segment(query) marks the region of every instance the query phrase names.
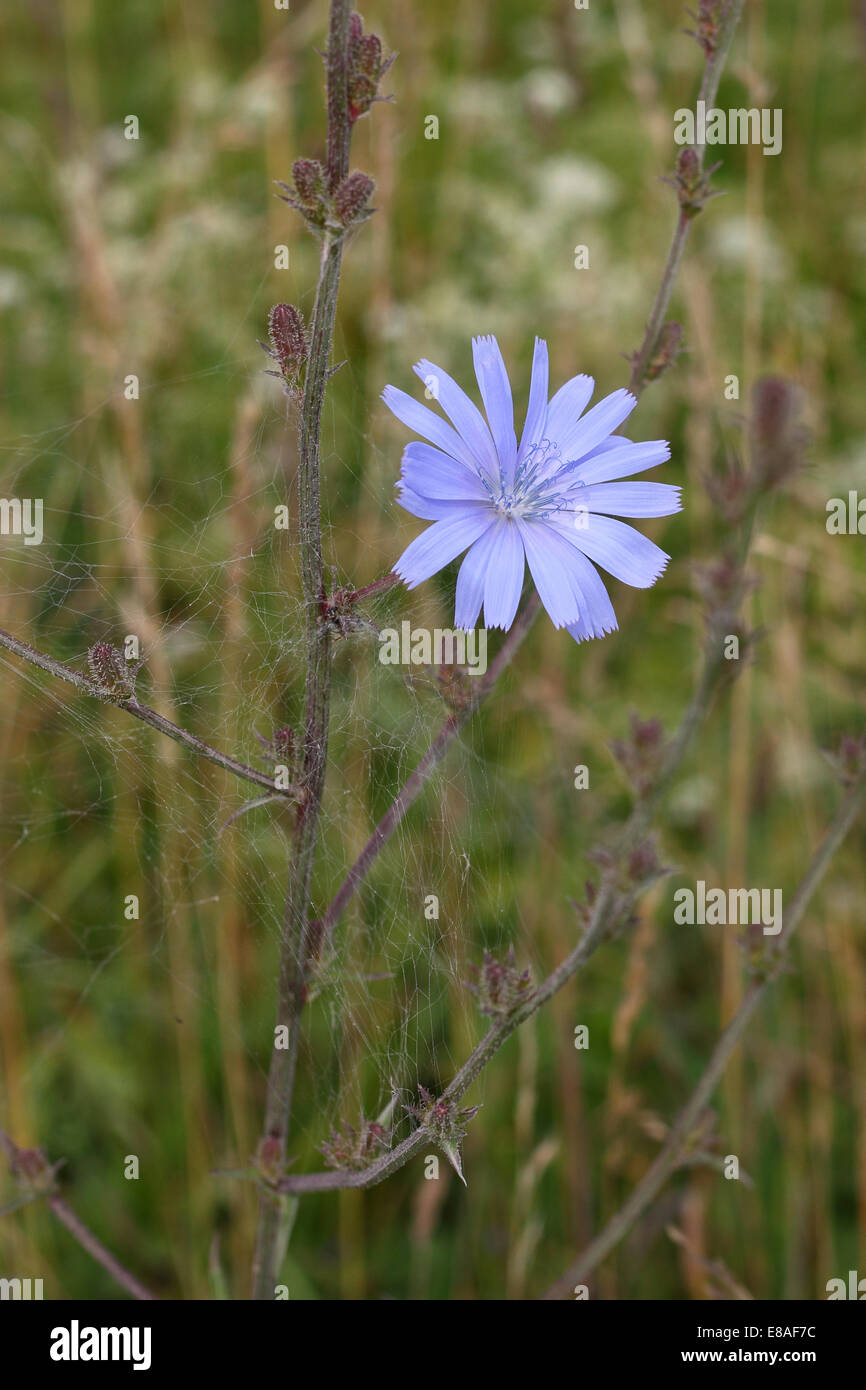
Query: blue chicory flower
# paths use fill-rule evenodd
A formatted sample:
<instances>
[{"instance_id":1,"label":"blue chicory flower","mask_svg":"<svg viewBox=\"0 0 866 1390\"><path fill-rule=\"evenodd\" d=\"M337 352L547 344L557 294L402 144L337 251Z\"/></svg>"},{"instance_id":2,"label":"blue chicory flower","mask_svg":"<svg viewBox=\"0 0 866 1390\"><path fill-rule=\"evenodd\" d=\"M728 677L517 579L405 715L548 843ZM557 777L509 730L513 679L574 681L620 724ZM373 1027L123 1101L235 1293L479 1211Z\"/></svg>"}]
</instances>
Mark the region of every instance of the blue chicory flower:
<instances>
[{"instance_id":1,"label":"blue chicory flower","mask_svg":"<svg viewBox=\"0 0 866 1390\"><path fill-rule=\"evenodd\" d=\"M450 419L451 424L398 388L387 385L381 398L402 422L430 442L410 442L403 453L398 501L412 515L434 522L403 553L393 569L411 590L467 550L456 585L455 627L474 628L483 605L485 626L508 629L514 620L523 586L526 560L542 602L557 629L563 626L578 642L617 630L616 615L596 565L632 587L650 587L665 569L669 556L648 538L615 517L657 517L680 511L680 488L668 484L620 481L670 459L670 447L664 440L636 443L614 434L637 403L629 391L618 389L585 412L595 386L590 376L572 377L548 402L548 355L546 342L536 338L526 421L519 445L514 429L511 387L499 346L493 336L473 339L475 371L487 418L448 374L424 359L413 368Z\"/></svg>"}]
</instances>

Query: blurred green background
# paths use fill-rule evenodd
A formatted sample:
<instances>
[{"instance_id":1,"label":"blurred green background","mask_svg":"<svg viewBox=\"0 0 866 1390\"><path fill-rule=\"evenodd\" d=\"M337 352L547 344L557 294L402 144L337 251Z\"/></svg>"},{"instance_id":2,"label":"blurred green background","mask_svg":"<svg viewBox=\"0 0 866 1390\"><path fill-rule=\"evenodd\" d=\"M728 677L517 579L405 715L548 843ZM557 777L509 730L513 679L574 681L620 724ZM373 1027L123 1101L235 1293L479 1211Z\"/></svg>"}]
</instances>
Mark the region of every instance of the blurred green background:
<instances>
[{"instance_id":1,"label":"blurred green background","mask_svg":"<svg viewBox=\"0 0 866 1390\"><path fill-rule=\"evenodd\" d=\"M809 469L762 515L751 618L765 633L751 666L718 702L666 805L660 843L677 872L646 897L637 927L603 948L575 982L505 1046L469 1099L484 1103L465 1140L466 1191L449 1170L427 1183L420 1157L381 1187L302 1201L284 1274L292 1298L527 1299L543 1291L618 1207L645 1170L744 989L736 931L673 925L673 890L683 884L794 886L840 795L822 751L860 723L866 658L861 629L866 580L863 538L826 533L826 499L866 488L863 135L866 12L847 0L747 1L719 103L783 108L783 153L724 147L716 199L697 222L673 303L689 351L640 401L629 435L672 440L672 463L656 476L686 486L682 515L641 525L674 556L666 576L648 594L610 584L621 632L579 648L542 618L516 664L384 853L341 923L337 956L308 1012L293 1133L294 1172L318 1167L331 1124L377 1114L396 1088L402 1134L415 1084L444 1085L483 1029L464 984L470 961L509 942L538 978L572 949L590 849L626 815L630 794L608 747L635 710L672 728L688 700L702 632L690 574L726 537L701 482L711 461L738 449L751 385L766 372L801 383L812 440ZM273 191L296 157L322 154L325 3L201 4L32 0L6 16L3 46L2 495L45 498L44 544L0 539L0 626L82 669L91 643L140 637L142 698L245 761L257 761L259 734L298 719L303 680L297 555L273 508L296 503L296 444L259 346L272 303L312 308L318 247ZM0 660L0 1122L17 1140L65 1157L63 1193L100 1238L163 1298L246 1297L255 1217L254 1188L214 1172L245 1167L261 1124L286 858L286 836L275 809L253 811L219 833L246 789L127 719L3 654ZM553 383L588 371L604 392L626 384L673 228L673 111L695 101L703 60L678 0L616 0L408 4L408 0L364 5L365 22L400 54L386 85L396 98L356 126L352 164L376 177L376 215L347 246L323 442L327 558L340 582L363 584L387 572L418 526L392 499L405 433L378 400L385 382L416 390L411 364L425 355L469 386L473 333L497 334L523 411L534 334L549 340ZM737 1153L751 1186L701 1166L678 1176L591 1282L604 1298L823 1297L827 1279L866 1267L866 967L862 826L835 862L793 950L794 964L733 1061L717 1098L719 1154ZM373 636L337 646L330 773L314 901L321 908L443 716L433 683L379 665ZM46 1297L117 1297L114 1284L41 1209L31 1206L0 1221L0 1274L44 1277ZM370 610L376 619L451 626L455 566L410 596L398 589ZM590 767L590 790L574 790L575 765ZM575 1025L589 1025L590 1049L574 1050ZM124 919L127 895L140 897L140 920ZM574 269L575 246L589 247L589 269Z\"/></svg>"}]
</instances>

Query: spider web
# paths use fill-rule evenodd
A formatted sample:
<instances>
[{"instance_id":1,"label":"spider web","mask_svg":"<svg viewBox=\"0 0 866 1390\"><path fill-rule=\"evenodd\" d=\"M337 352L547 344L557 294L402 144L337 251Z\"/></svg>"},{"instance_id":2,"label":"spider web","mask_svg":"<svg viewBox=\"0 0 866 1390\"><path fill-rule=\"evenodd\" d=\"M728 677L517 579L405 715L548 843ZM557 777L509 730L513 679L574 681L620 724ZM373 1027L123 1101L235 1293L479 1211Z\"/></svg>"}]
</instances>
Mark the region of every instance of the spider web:
<instances>
[{"instance_id":1,"label":"spider web","mask_svg":"<svg viewBox=\"0 0 866 1390\"><path fill-rule=\"evenodd\" d=\"M283 430L279 395L257 374L250 380L245 408L256 421L229 470L191 468L188 480L158 478L142 500L110 474L96 448L82 465L78 445L87 417L46 435L16 441L13 455L28 471L76 462L75 500L66 510L46 504L44 544L25 548L18 537L2 540L5 606L16 635L85 672L88 646L140 636L137 697L223 751L267 772L274 764L259 742L283 724L302 725L304 650L294 522L296 490L293 429ZM272 964L251 1025L220 1017L222 1042L242 1048L252 1073L265 1077L275 1000L276 963L290 853L290 812L278 803L239 813L261 793L148 730L132 718L1 653L22 704L6 716L13 748L23 706L27 748L50 744L49 769L33 767L6 799L4 872L12 902L28 893L16 884L16 857L44 844L47 858L57 853L58 823L80 854L99 835L117 832L134 844L139 882L122 881L119 899L136 892L142 903L139 922L65 921L73 942L64 958L51 953L49 929L23 951L22 971L51 981L76 980L65 1017L55 1018L42 1042L49 1051L63 1046L70 1021L86 1009L121 956L148 957L178 1008L201 1011L213 1006L207 980L172 948L180 920L196 924L205 963L219 947L222 904L237 902L250 946ZM420 1084L443 1086L480 1032L476 1006L465 985L468 961L522 933L501 864L524 817L519 786L470 732L453 752L379 857L336 930L333 944L312 981L300 1062L301 1123L311 1142L320 1143L332 1126L386 1112L398 1123ZM335 644L328 780L316 862L312 916L323 910L377 820L427 747L448 711L436 689L435 670L382 666L375 625L451 626L453 575L410 597L402 590L362 605L370 628ZM398 552L369 521L389 503L394 460L367 440L367 462L348 476L327 441L357 428L346 409L330 406L326 420L323 477L325 531L330 589L388 571ZM353 490L368 524L361 528L333 501L335 487ZM209 390L238 389L235 364L222 363L209 375ZM274 530L273 507L286 501L293 515L291 530ZM495 868L493 880L481 885L475 852ZM181 380L160 384L160 393L188 388ZM194 515L194 498L208 498L205 514Z\"/></svg>"}]
</instances>

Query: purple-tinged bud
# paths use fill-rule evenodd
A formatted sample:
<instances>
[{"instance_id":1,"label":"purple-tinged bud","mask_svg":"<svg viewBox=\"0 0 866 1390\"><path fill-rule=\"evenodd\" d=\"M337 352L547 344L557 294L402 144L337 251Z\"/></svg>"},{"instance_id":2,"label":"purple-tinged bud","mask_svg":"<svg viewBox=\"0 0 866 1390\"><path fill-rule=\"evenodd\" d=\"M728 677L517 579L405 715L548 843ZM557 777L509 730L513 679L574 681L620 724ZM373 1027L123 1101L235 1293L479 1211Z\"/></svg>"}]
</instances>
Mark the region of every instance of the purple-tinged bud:
<instances>
[{"instance_id":1,"label":"purple-tinged bud","mask_svg":"<svg viewBox=\"0 0 866 1390\"><path fill-rule=\"evenodd\" d=\"M299 159L292 165L292 175L293 181L290 185L279 181L277 186L284 190L279 197L302 215L310 230L317 234L325 227L328 211L328 200L323 166L317 161L306 159Z\"/></svg>"},{"instance_id":2,"label":"purple-tinged bud","mask_svg":"<svg viewBox=\"0 0 866 1390\"><path fill-rule=\"evenodd\" d=\"M368 111L376 98L377 86L375 79L364 73L359 73L350 79L349 86L349 111L350 119L353 123L362 115Z\"/></svg>"},{"instance_id":3,"label":"purple-tinged bud","mask_svg":"<svg viewBox=\"0 0 866 1390\"><path fill-rule=\"evenodd\" d=\"M836 753L827 754L843 785L849 786L859 781L866 773L866 734L856 736L847 734L842 737Z\"/></svg>"},{"instance_id":4,"label":"purple-tinged bud","mask_svg":"<svg viewBox=\"0 0 866 1390\"><path fill-rule=\"evenodd\" d=\"M273 358L277 361L283 373L296 373L306 360L308 350L303 319L299 311L293 305L281 304L273 307L270 311L268 325Z\"/></svg>"},{"instance_id":5,"label":"purple-tinged bud","mask_svg":"<svg viewBox=\"0 0 866 1390\"><path fill-rule=\"evenodd\" d=\"M22 1187L33 1192L48 1192L54 1189L57 1170L61 1163L50 1165L43 1150L35 1148L16 1148L13 1153L10 1163L12 1174Z\"/></svg>"},{"instance_id":6,"label":"purple-tinged bud","mask_svg":"<svg viewBox=\"0 0 866 1390\"><path fill-rule=\"evenodd\" d=\"M342 227L347 228L369 217L371 212L367 205L375 187L375 181L361 171L353 171L339 186L334 197L334 209L338 220Z\"/></svg>"},{"instance_id":7,"label":"purple-tinged bud","mask_svg":"<svg viewBox=\"0 0 866 1390\"><path fill-rule=\"evenodd\" d=\"M695 39L709 59L715 54L722 22L729 7L730 0L700 0L698 12L688 11L696 21L697 29L684 31Z\"/></svg>"},{"instance_id":8,"label":"purple-tinged bud","mask_svg":"<svg viewBox=\"0 0 866 1390\"><path fill-rule=\"evenodd\" d=\"M570 904L574 910L582 931L586 931L590 925L594 913L595 905L598 895L598 884L592 880L586 880L584 885L585 901L581 902L575 899L570 899Z\"/></svg>"},{"instance_id":9,"label":"purple-tinged bud","mask_svg":"<svg viewBox=\"0 0 866 1390\"><path fill-rule=\"evenodd\" d=\"M509 1016L530 993L531 973L529 969L519 972L514 964L514 949L512 945L500 962L485 950L481 966L470 965L469 970L473 978L465 983L476 998L481 1015L496 1019L503 1019Z\"/></svg>"},{"instance_id":10,"label":"purple-tinged bud","mask_svg":"<svg viewBox=\"0 0 866 1390\"><path fill-rule=\"evenodd\" d=\"M314 207L324 193L324 171L322 166L318 161L302 158L295 161L292 167L292 175L294 186L299 202L309 207Z\"/></svg>"},{"instance_id":11,"label":"purple-tinged bud","mask_svg":"<svg viewBox=\"0 0 866 1390\"><path fill-rule=\"evenodd\" d=\"M466 1127L481 1106L458 1109L456 1103L443 1098L436 1100L425 1087L419 1085L420 1103L404 1107L431 1136L443 1152L465 1186L460 1148Z\"/></svg>"},{"instance_id":12,"label":"purple-tinged bud","mask_svg":"<svg viewBox=\"0 0 866 1390\"><path fill-rule=\"evenodd\" d=\"M727 455L722 465L715 465L713 471L705 475L704 481L708 494L714 505L725 520L734 525L741 521L753 496L752 484L740 458L735 455Z\"/></svg>"},{"instance_id":13,"label":"purple-tinged bud","mask_svg":"<svg viewBox=\"0 0 866 1390\"><path fill-rule=\"evenodd\" d=\"M358 43L356 58L357 67L360 72L374 79L378 76L382 63L382 43L377 35L370 33L361 37Z\"/></svg>"},{"instance_id":14,"label":"purple-tinged bud","mask_svg":"<svg viewBox=\"0 0 866 1390\"><path fill-rule=\"evenodd\" d=\"M647 838L638 844L629 855L626 867L626 875L631 886L642 888L670 872L661 862L655 842L652 838Z\"/></svg>"},{"instance_id":15,"label":"purple-tinged bud","mask_svg":"<svg viewBox=\"0 0 866 1390\"><path fill-rule=\"evenodd\" d=\"M757 579L744 569L741 562L733 551L727 551L712 563L694 568L694 580L696 588L703 601L708 616L716 626L721 626L733 632L739 621L737 615L746 596L757 587Z\"/></svg>"},{"instance_id":16,"label":"purple-tinged bud","mask_svg":"<svg viewBox=\"0 0 866 1390\"><path fill-rule=\"evenodd\" d=\"M717 163L705 172L702 168L700 157L693 146L685 146L678 155L674 173L662 180L675 189L680 207L683 216L690 219L696 216L710 199L720 195L720 190L711 190L709 181L712 174L721 166Z\"/></svg>"},{"instance_id":17,"label":"purple-tinged bud","mask_svg":"<svg viewBox=\"0 0 866 1390\"><path fill-rule=\"evenodd\" d=\"M801 395L797 387L783 378L763 378L754 387L751 400L751 481L756 491L766 491L775 488L793 476L801 468L807 435L800 422Z\"/></svg>"},{"instance_id":18,"label":"purple-tinged bud","mask_svg":"<svg viewBox=\"0 0 866 1390\"><path fill-rule=\"evenodd\" d=\"M394 62L394 55L384 59L382 41L374 34L364 34L361 17L354 13L350 20L348 51L348 82L349 116L352 123L368 112L374 103L386 99L379 96L379 84Z\"/></svg>"},{"instance_id":19,"label":"purple-tinged bud","mask_svg":"<svg viewBox=\"0 0 866 1390\"><path fill-rule=\"evenodd\" d=\"M624 740L612 740L610 744L611 749L638 794L643 795L649 790L659 770L664 752L665 744L662 723L657 719L642 721L635 713L631 713L629 734Z\"/></svg>"},{"instance_id":20,"label":"purple-tinged bud","mask_svg":"<svg viewBox=\"0 0 866 1390\"><path fill-rule=\"evenodd\" d=\"M700 178L701 174L700 162L696 150L690 145L681 150L677 160L676 175L683 185L695 187Z\"/></svg>"},{"instance_id":21,"label":"purple-tinged bud","mask_svg":"<svg viewBox=\"0 0 866 1390\"><path fill-rule=\"evenodd\" d=\"M118 700L130 699L134 694L134 677L121 651L108 643L97 643L88 650L88 662L93 679L105 697Z\"/></svg>"},{"instance_id":22,"label":"purple-tinged bud","mask_svg":"<svg viewBox=\"0 0 866 1390\"><path fill-rule=\"evenodd\" d=\"M367 1120L361 1115L358 1127L343 1125L338 1128L332 1128L330 1138L319 1146L326 1166L333 1169L353 1171L359 1171L369 1166L379 1150L388 1147L389 1134L380 1123Z\"/></svg>"}]
</instances>

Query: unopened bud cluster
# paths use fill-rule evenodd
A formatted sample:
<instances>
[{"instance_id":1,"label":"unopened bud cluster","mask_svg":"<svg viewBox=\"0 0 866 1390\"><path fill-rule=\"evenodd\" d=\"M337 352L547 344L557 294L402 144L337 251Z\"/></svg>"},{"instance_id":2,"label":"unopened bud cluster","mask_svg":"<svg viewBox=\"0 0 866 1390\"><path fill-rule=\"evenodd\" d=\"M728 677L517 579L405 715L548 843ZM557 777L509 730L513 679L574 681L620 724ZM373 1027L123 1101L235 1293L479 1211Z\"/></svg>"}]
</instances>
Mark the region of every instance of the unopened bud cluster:
<instances>
[{"instance_id":1,"label":"unopened bud cluster","mask_svg":"<svg viewBox=\"0 0 866 1390\"><path fill-rule=\"evenodd\" d=\"M634 712L630 716L630 731L624 740L612 740L610 744L611 750L625 772L635 790L640 794L645 793L652 784L659 770L665 745L662 725L658 719L642 720Z\"/></svg>"},{"instance_id":2,"label":"unopened bud cluster","mask_svg":"<svg viewBox=\"0 0 866 1390\"><path fill-rule=\"evenodd\" d=\"M10 1165L12 1173L18 1183L24 1190L35 1193L51 1192L55 1186L57 1170L61 1166L62 1160L56 1164L50 1164L43 1150L35 1148L20 1148L15 1150Z\"/></svg>"},{"instance_id":3,"label":"unopened bud cluster","mask_svg":"<svg viewBox=\"0 0 866 1390\"><path fill-rule=\"evenodd\" d=\"M749 465L736 456L728 456L707 475L705 481L709 496L725 521L737 525L761 496L782 486L793 478L803 464L807 434L800 421L801 395L795 384L782 378L766 378L757 382L752 392L749 419Z\"/></svg>"},{"instance_id":4,"label":"unopened bud cluster","mask_svg":"<svg viewBox=\"0 0 866 1390\"><path fill-rule=\"evenodd\" d=\"M751 440L752 484L756 491L769 491L784 484L798 472L802 464L807 435L800 421L801 394L794 383L779 377L768 377L757 382L752 393L750 423Z\"/></svg>"},{"instance_id":5,"label":"unopened bud cluster","mask_svg":"<svg viewBox=\"0 0 866 1390\"><path fill-rule=\"evenodd\" d=\"M866 735L862 734L860 736L844 735L836 752L828 755L843 785L849 786L859 781L866 773Z\"/></svg>"},{"instance_id":6,"label":"unopened bud cluster","mask_svg":"<svg viewBox=\"0 0 866 1390\"><path fill-rule=\"evenodd\" d=\"M379 87L382 79L392 66L396 55L384 57L382 42L375 34L363 32L363 19L356 12L350 19L348 54L348 95L350 120L354 123L359 117L367 113L375 102L388 99L379 96Z\"/></svg>"},{"instance_id":7,"label":"unopened bud cluster","mask_svg":"<svg viewBox=\"0 0 866 1390\"><path fill-rule=\"evenodd\" d=\"M278 196L301 214L310 230L320 236L327 234L338 237L369 218L374 210L368 204L375 187L374 179L360 171L352 172L332 191L328 188L325 169L317 160L299 159L292 166L292 184L278 183L284 192Z\"/></svg>"},{"instance_id":8,"label":"unopened bud cluster","mask_svg":"<svg viewBox=\"0 0 866 1390\"><path fill-rule=\"evenodd\" d=\"M588 855L601 869L608 888L612 893L608 912L605 916L605 935L612 937L633 927L637 921L635 907L638 896L657 880L671 873L671 869L662 863L654 837L647 837L629 849L601 846ZM574 904L585 931L594 920L598 888L587 883L587 900L585 905Z\"/></svg>"},{"instance_id":9,"label":"unopened bud cluster","mask_svg":"<svg viewBox=\"0 0 866 1390\"><path fill-rule=\"evenodd\" d=\"M356 1171L366 1168L374 1159L378 1151L387 1146L388 1133L380 1123L366 1120L362 1115L357 1129L347 1124L331 1130L330 1138L319 1146L325 1164L328 1168Z\"/></svg>"},{"instance_id":10,"label":"unopened bud cluster","mask_svg":"<svg viewBox=\"0 0 866 1390\"><path fill-rule=\"evenodd\" d=\"M458 1150L468 1124L477 1113L481 1106L475 1106L459 1109L456 1103L443 1098L437 1099L423 1086L419 1085L419 1103L407 1106L407 1110L430 1134L451 1157L449 1150Z\"/></svg>"},{"instance_id":11,"label":"unopened bud cluster","mask_svg":"<svg viewBox=\"0 0 866 1390\"><path fill-rule=\"evenodd\" d=\"M481 966L470 965L469 970L472 978L465 983L476 998L481 1015L495 1019L507 1018L528 995L531 988L531 973L529 968L521 972L515 967L514 946L510 946L502 960L498 960L489 952L485 950Z\"/></svg>"},{"instance_id":12,"label":"unopened bud cluster","mask_svg":"<svg viewBox=\"0 0 866 1390\"><path fill-rule=\"evenodd\" d=\"M698 12L689 11L696 24L696 29L684 31L694 37L709 59L715 54L722 24L731 0L700 0Z\"/></svg>"},{"instance_id":13,"label":"unopened bud cluster","mask_svg":"<svg viewBox=\"0 0 866 1390\"><path fill-rule=\"evenodd\" d=\"M721 190L713 190L710 185L710 177L721 166L718 162L706 171L703 170L701 160L695 148L687 145L681 151L677 159L674 173L663 180L675 189L682 215L689 219L696 217L710 199L720 195Z\"/></svg>"}]
</instances>

